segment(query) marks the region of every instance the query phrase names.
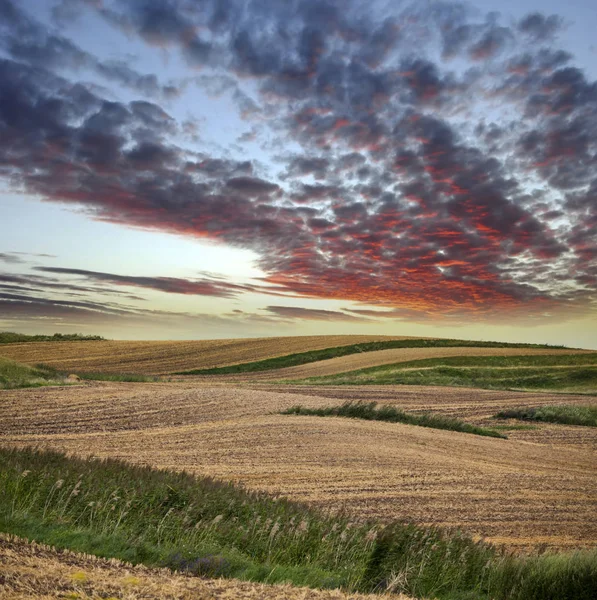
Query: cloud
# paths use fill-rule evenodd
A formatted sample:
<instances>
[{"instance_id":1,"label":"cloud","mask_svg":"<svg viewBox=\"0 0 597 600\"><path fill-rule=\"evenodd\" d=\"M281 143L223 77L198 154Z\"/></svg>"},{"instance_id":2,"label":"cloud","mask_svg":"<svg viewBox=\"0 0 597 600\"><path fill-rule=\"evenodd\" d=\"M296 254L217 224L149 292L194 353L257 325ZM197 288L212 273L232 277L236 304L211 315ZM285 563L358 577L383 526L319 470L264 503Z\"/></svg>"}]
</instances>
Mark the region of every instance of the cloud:
<instances>
[{"instance_id":1,"label":"cloud","mask_svg":"<svg viewBox=\"0 0 597 600\"><path fill-rule=\"evenodd\" d=\"M111 284L156 290L170 294L197 295L230 298L246 291L259 291L270 290L264 286L241 285L214 279L210 280L206 279L196 280L168 277L129 276L79 269L56 267L35 267L36 271L53 274L77 276L88 280L105 282Z\"/></svg>"},{"instance_id":2,"label":"cloud","mask_svg":"<svg viewBox=\"0 0 597 600\"><path fill-rule=\"evenodd\" d=\"M350 322L367 321L368 319L338 311L325 310L321 309L310 309L301 307L281 306L267 306L264 310L285 319L291 319L323 321L345 321Z\"/></svg>"},{"instance_id":3,"label":"cloud","mask_svg":"<svg viewBox=\"0 0 597 600\"><path fill-rule=\"evenodd\" d=\"M11 264L16 264L25 262L20 256L15 253L0 253L0 261L2 261Z\"/></svg>"},{"instance_id":4,"label":"cloud","mask_svg":"<svg viewBox=\"0 0 597 600\"><path fill-rule=\"evenodd\" d=\"M446 2L395 7L381 14L377 7L351 1L252 2L208 0L202 3L132 0L84 3L91 14L153 48L180 54L192 80L212 97L231 97L256 138L267 139L278 171L239 153L209 152L195 134L193 146L185 147L177 136L185 128L163 107L164 85L117 62L101 61L64 37L45 30L8 0L1 0L6 56L0 60L0 174L15 187L48 200L80 206L93 218L122 225L216 240L255 252L265 278L246 287L213 280L142 277L61 268L47 273L180 294L199 294L225 298L251 292L354 301L423 320L438 318L481 320L527 312L529 317L594 310L596 296L597 88L566 51L552 45L562 20L538 12L508 24L496 15L475 16L464 5ZM126 84L145 98L130 102L115 100L78 79L89 71ZM271 315L300 318L300 308L273 307ZM57 18L82 6L71 0L58 5ZM353 313L323 311L322 317L344 319Z\"/></svg>"},{"instance_id":5,"label":"cloud","mask_svg":"<svg viewBox=\"0 0 597 600\"><path fill-rule=\"evenodd\" d=\"M551 15L547 16L537 12L526 15L518 24L518 30L528 35L536 41L546 41L555 36L563 27L563 19L557 15Z\"/></svg>"},{"instance_id":6,"label":"cloud","mask_svg":"<svg viewBox=\"0 0 597 600\"><path fill-rule=\"evenodd\" d=\"M165 99L177 96L180 92L179 86L172 84L161 85L155 74L141 74L122 61L115 60L101 61L65 37L51 32L42 24L22 10L11 0L0 0L0 14L3 18L0 27L0 45L16 60L46 68L70 69L76 71L87 69L94 71L109 81L126 86L140 93ZM53 15L58 21L79 15L77 3L72 1L64 1L53 9Z\"/></svg>"}]
</instances>

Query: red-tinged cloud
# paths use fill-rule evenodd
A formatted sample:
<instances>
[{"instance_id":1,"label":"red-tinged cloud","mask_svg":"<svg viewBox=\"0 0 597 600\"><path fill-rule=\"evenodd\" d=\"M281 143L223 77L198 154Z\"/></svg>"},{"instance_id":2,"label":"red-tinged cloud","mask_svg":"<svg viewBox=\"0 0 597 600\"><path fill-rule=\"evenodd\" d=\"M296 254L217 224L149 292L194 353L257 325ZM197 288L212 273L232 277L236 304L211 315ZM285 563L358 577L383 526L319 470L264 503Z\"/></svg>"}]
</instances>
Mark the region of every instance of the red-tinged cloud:
<instances>
[{"instance_id":1,"label":"red-tinged cloud","mask_svg":"<svg viewBox=\"0 0 597 600\"><path fill-rule=\"evenodd\" d=\"M207 278L192 280L56 268L44 272L61 278L80 277L87 282L226 298L252 293L344 300L379 306L395 318L486 319L526 313L528 318L593 310L597 296L597 88L566 51L553 46L563 21L537 12L507 24L494 15L477 19L461 4L448 2L395 8L383 14L352 0L302 0L293 4L268 0L246 4L240 0L193 2L109 0L99 3L77 0L61 3L54 16L85 11L148 47L179 54L193 79L212 95L228 94L255 134L266 136L278 171L239 152L210 152L197 137L191 146L181 145L180 134L186 130L161 103L166 94L160 80L97 58L64 37L55 35L11 0L0 0L3 57L0 61L0 177L10 185L44 199L81 207L93 218L122 225L215 240L255 252L265 276L261 284L241 285ZM85 83L87 73L125 84L141 97L128 102ZM274 311L293 310L294 318L343 319L353 313L273 306Z\"/></svg>"}]
</instances>

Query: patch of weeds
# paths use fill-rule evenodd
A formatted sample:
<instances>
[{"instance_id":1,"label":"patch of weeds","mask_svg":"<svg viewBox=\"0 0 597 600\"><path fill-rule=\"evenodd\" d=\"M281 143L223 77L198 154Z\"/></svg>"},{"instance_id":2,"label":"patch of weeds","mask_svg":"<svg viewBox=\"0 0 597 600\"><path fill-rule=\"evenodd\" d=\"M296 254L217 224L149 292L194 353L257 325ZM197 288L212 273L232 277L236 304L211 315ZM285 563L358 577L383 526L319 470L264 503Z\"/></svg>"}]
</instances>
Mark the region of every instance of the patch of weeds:
<instances>
[{"instance_id":1,"label":"patch of weeds","mask_svg":"<svg viewBox=\"0 0 597 600\"><path fill-rule=\"evenodd\" d=\"M536 421L580 426L597 427L597 405L546 405L541 407L521 408L511 409L502 411L496 414L494 418L503 419L516 419L528 421Z\"/></svg>"},{"instance_id":2,"label":"patch of weeds","mask_svg":"<svg viewBox=\"0 0 597 600\"><path fill-rule=\"evenodd\" d=\"M382 421L407 424L437 429L448 430L485 436L507 439L506 436L492 429L477 426L452 418L437 414L427 413L408 413L391 406L382 406L377 408L377 402L347 402L342 405L315 409L308 408L298 405L285 410L280 414L295 415L320 416L333 416L367 420Z\"/></svg>"}]
</instances>

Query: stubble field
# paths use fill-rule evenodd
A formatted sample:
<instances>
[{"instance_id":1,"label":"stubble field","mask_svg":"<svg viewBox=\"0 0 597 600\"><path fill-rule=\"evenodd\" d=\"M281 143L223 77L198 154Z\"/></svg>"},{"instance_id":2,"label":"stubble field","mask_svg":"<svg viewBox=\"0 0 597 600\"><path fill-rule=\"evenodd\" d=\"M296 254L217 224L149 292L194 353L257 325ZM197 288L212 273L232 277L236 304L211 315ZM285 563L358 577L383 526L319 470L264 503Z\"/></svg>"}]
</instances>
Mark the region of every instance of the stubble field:
<instances>
[{"instance_id":1,"label":"stubble field","mask_svg":"<svg viewBox=\"0 0 597 600\"><path fill-rule=\"evenodd\" d=\"M335 336L299 336L293 337L181 341L117 341L35 342L8 344L0 346L0 355L22 363L32 364L43 363L65 371L99 371L107 373L131 372L148 375L167 374L177 371L224 366L239 363L261 360L277 356L351 344L400 339L409 339L402 336L339 335Z\"/></svg>"},{"instance_id":2,"label":"stubble field","mask_svg":"<svg viewBox=\"0 0 597 600\"><path fill-rule=\"evenodd\" d=\"M453 416L475 424L487 424L494 413L508 407L562 403L562 395L414 386L345 386L339 387L279 386L254 376L192 377L173 382L151 383L92 382L77 386L0 391L0 444L56 448L78 454L120 458L131 462L178 469L240 482L251 488L286 495L325 508L346 510L357 518L402 519L457 528L517 550L540 547L567 548L597 545L597 526L593 517L597 510L597 429L543 424L534 429L510 431L508 441L392 423L281 415L276 413L297 404L315 408L352 400L372 400L414 411L426 410ZM512 349L434 349L401 349L402 360L438 356L495 352L506 356ZM566 403L588 404L590 397L566 395ZM340 360L371 360L364 353ZM299 368L328 369L322 362ZM282 370L268 374L279 378Z\"/></svg>"}]
</instances>

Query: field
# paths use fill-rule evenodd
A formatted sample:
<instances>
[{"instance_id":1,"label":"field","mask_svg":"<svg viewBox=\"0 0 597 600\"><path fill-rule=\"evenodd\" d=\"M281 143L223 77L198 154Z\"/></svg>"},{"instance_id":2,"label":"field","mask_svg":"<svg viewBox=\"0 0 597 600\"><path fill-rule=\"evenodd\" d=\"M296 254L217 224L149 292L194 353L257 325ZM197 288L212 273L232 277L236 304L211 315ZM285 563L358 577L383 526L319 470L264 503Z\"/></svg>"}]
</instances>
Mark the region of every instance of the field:
<instances>
[{"instance_id":1,"label":"field","mask_svg":"<svg viewBox=\"0 0 597 600\"><path fill-rule=\"evenodd\" d=\"M403 337L348 335L332 336L303 336L279 338L229 339L219 340L185 341L80 341L76 343L52 342L42 343L38 342L7 344L2 346L0 354L13 360L32 365L43 363L65 371L98 371L109 373L167 374L177 371L215 367L266 359L291 353L303 352L336 346L395 339L407 339Z\"/></svg>"},{"instance_id":2,"label":"field","mask_svg":"<svg viewBox=\"0 0 597 600\"><path fill-rule=\"evenodd\" d=\"M548 349L458 347L454 348L400 348L367 352L263 372L196 376L172 376L156 382L85 381L75 385L0 391L0 446L54 448L76 455L118 458L134 464L179 470L240 483L248 488L301 501L323 511L344 512L356 520L407 521L422 525L456 529L519 553L540 550L559 551L597 547L597 461L597 428L535 421L531 424L493 418L500 411L545 406L594 407L596 399L590 395L416 385L333 384L333 376L371 368L399 369L401 364L424 360L495 361L494 368L528 369L524 362L547 366L551 361L562 361L572 367L596 362L591 351ZM214 341L202 342L96 342L15 344L3 347L1 354L33 364L43 362L68 370L100 370L105 372L170 373L175 370L228 365L291 353L371 340L324 336L307 338ZM348 402L376 402L378 407L391 406L409 413L430 412L482 427L498 429L508 440L382 421L279 414L295 405L318 409ZM295 381L307 377L331 377L331 381ZM44 560L59 561L60 557L43 554Z\"/></svg>"},{"instance_id":3,"label":"field","mask_svg":"<svg viewBox=\"0 0 597 600\"><path fill-rule=\"evenodd\" d=\"M376 596L355 594L345 594L339 591L319 591L302 588L256 584L232 580L198 578L173 573L166 569L150 569L141 565L133 566L119 561L102 559L92 556L63 551L13 537L0 534L0 597L15 600L43 600L56 597L57 589L62 593L60 597L81 600L94 600L98 598L125 598L129 600L160 600L174 598L181 600L190 600L200 598L204 600L270 600L282 598L293 600L372 600ZM392 595L387 600L409 600L405 595Z\"/></svg>"},{"instance_id":4,"label":"field","mask_svg":"<svg viewBox=\"0 0 597 600\"><path fill-rule=\"evenodd\" d=\"M561 402L561 396L417 387L397 388L292 388L282 391L272 386L258 390L226 386L210 387L182 383L93 383L80 386L27 389L2 392L0 419L4 425L0 443L12 445L34 445L105 457L110 456L138 463L172 468L239 481L252 488L307 501L321 507L344 508L359 516L411 519L419 523L462 527L470 532L513 547L548 546L562 548L597 544L597 525L592 517L597 509L597 465L593 457L597 446L597 429L540 423L537 430L511 431L508 441L390 423L273 414L297 404L314 407L329 405L332 398L340 404L347 400L363 399L400 406L406 410L429 410L486 426L497 411L509 407ZM568 402L587 403L587 397L566 396Z\"/></svg>"}]
</instances>

